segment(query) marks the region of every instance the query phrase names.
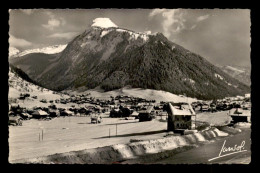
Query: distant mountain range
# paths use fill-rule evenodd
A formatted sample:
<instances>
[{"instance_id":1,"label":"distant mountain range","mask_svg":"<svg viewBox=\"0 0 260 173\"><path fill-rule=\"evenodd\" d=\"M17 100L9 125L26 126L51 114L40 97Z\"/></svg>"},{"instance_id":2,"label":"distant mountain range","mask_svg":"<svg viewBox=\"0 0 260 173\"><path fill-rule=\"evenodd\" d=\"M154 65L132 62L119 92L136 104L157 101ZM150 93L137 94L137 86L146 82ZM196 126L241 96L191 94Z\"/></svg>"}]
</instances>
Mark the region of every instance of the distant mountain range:
<instances>
[{"instance_id":1,"label":"distant mountain range","mask_svg":"<svg viewBox=\"0 0 260 173\"><path fill-rule=\"evenodd\" d=\"M249 67L233 66L235 65L229 66L231 65L221 66L219 65L218 67L226 73L248 86L252 85L251 84L251 68Z\"/></svg>"},{"instance_id":2,"label":"distant mountain range","mask_svg":"<svg viewBox=\"0 0 260 173\"><path fill-rule=\"evenodd\" d=\"M11 58L20 57L28 54L35 53L53 54L54 54L58 53L64 50L67 45L52 45L54 46L50 46L41 48L33 49L29 49L24 51L20 51L16 48L12 47L10 47L9 52L9 57Z\"/></svg>"},{"instance_id":3,"label":"distant mountain range","mask_svg":"<svg viewBox=\"0 0 260 173\"><path fill-rule=\"evenodd\" d=\"M14 47L9 47L9 58L12 57L16 56L20 51L16 48Z\"/></svg>"},{"instance_id":4,"label":"distant mountain range","mask_svg":"<svg viewBox=\"0 0 260 173\"><path fill-rule=\"evenodd\" d=\"M149 32L141 33L122 28L120 28L107 18L99 18L94 21L92 26L76 37L64 47L63 51L57 51L52 54L47 54L41 51L19 55L9 61L12 64L23 71L34 81L46 88L59 91L67 89L75 90L81 88L88 90L98 86L107 91L120 88L129 85L135 88L146 88L167 91L176 94L180 94L201 99L207 99L222 98L228 96L242 95L251 91L248 86L227 74L217 67L213 65L199 55L192 52L170 41L162 33L156 33L152 34Z\"/></svg>"}]
</instances>

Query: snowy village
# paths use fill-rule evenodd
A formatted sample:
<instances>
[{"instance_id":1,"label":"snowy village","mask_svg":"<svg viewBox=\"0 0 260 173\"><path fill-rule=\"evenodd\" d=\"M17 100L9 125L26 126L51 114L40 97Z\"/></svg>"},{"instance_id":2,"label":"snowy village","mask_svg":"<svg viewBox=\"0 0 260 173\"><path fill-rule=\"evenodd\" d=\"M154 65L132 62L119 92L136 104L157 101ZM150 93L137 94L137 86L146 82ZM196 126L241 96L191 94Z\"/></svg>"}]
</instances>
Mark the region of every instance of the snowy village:
<instances>
[{"instance_id":1,"label":"snowy village","mask_svg":"<svg viewBox=\"0 0 260 173\"><path fill-rule=\"evenodd\" d=\"M231 163L246 164L250 163L251 157L250 145L251 121L251 99L250 84L245 80L250 78L250 71L230 65L220 66L213 65L198 55L170 41L161 33L139 32L119 27L108 18L97 18L89 21L90 25L84 32L76 37L72 37L68 43L45 47L20 50L14 47L9 48L8 98L9 158L10 163L75 164L188 164L204 163L209 164L219 163L224 164ZM225 150L219 155L220 148L233 147L240 144L246 149L235 152ZM15 16L24 12L14 9L11 19L15 21ZM153 11L149 16L159 15ZM207 20L198 16L198 20ZM37 10L30 15L37 14Z\"/></svg>"}]
</instances>

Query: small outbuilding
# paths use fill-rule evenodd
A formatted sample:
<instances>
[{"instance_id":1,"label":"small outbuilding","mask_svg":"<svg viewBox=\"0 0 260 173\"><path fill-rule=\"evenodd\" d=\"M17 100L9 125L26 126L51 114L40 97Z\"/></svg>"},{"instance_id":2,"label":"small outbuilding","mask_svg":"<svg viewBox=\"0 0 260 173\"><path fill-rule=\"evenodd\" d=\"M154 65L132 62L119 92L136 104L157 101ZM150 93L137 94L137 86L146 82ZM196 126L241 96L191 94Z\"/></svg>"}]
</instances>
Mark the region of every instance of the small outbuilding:
<instances>
[{"instance_id":1,"label":"small outbuilding","mask_svg":"<svg viewBox=\"0 0 260 173\"><path fill-rule=\"evenodd\" d=\"M65 110L61 112L60 115L61 116L72 116L74 113L73 112L68 110Z\"/></svg>"},{"instance_id":2,"label":"small outbuilding","mask_svg":"<svg viewBox=\"0 0 260 173\"><path fill-rule=\"evenodd\" d=\"M8 123L9 125L22 126L22 118L19 116L9 116L9 122Z\"/></svg>"},{"instance_id":3,"label":"small outbuilding","mask_svg":"<svg viewBox=\"0 0 260 173\"><path fill-rule=\"evenodd\" d=\"M39 119L42 118L46 118L49 114L46 112L42 110L37 110L32 113L33 118Z\"/></svg>"},{"instance_id":4,"label":"small outbuilding","mask_svg":"<svg viewBox=\"0 0 260 173\"><path fill-rule=\"evenodd\" d=\"M20 116L24 119L28 119L32 118L32 115L29 114L24 112L25 113L21 113Z\"/></svg>"},{"instance_id":5,"label":"small outbuilding","mask_svg":"<svg viewBox=\"0 0 260 173\"><path fill-rule=\"evenodd\" d=\"M154 118L154 114L153 116L152 112L154 108L154 106L153 105L147 106L146 110L143 110L139 111L139 116L138 114L139 122L146 121L150 121Z\"/></svg>"},{"instance_id":6,"label":"small outbuilding","mask_svg":"<svg viewBox=\"0 0 260 173\"><path fill-rule=\"evenodd\" d=\"M59 117L60 116L60 112L59 111L55 109L51 109L50 111L49 109L49 116L52 117Z\"/></svg>"},{"instance_id":7,"label":"small outbuilding","mask_svg":"<svg viewBox=\"0 0 260 173\"><path fill-rule=\"evenodd\" d=\"M131 117L135 117L137 120L139 113L137 111L133 111L133 113L129 116Z\"/></svg>"},{"instance_id":8,"label":"small outbuilding","mask_svg":"<svg viewBox=\"0 0 260 173\"><path fill-rule=\"evenodd\" d=\"M240 108L233 108L235 109L231 109L229 112L230 117L231 115L232 121L233 123L244 122L251 122L251 110L245 109L247 110Z\"/></svg>"}]
</instances>

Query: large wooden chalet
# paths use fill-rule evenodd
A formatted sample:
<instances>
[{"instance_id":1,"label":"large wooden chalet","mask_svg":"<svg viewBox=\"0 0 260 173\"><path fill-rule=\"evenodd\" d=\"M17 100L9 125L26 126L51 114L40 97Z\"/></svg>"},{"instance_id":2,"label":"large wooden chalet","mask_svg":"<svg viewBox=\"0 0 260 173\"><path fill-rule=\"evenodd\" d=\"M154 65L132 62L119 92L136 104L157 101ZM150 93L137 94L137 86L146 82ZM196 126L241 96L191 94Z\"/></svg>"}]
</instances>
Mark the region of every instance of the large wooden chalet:
<instances>
[{"instance_id":1,"label":"large wooden chalet","mask_svg":"<svg viewBox=\"0 0 260 173\"><path fill-rule=\"evenodd\" d=\"M167 113L168 111L168 123L167 130L169 131L188 130L194 130L195 128L195 124L196 114L190 104L186 103L169 103Z\"/></svg>"}]
</instances>

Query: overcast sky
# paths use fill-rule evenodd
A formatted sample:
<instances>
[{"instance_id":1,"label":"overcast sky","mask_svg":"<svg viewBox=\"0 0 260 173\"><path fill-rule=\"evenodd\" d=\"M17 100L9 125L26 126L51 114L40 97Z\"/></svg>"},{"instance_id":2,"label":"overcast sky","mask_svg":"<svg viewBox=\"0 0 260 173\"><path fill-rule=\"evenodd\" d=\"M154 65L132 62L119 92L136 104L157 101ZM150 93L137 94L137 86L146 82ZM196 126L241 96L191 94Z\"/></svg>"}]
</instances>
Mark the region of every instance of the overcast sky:
<instances>
[{"instance_id":1,"label":"overcast sky","mask_svg":"<svg viewBox=\"0 0 260 173\"><path fill-rule=\"evenodd\" d=\"M80 34L91 25L94 19L100 17L106 17L111 19L117 26L139 32L149 31L153 32L161 32L170 40L202 56L212 63L223 65L233 65L250 66L250 45L251 41L250 34L250 10L242 9L227 9L223 10L219 9L206 9L202 10L186 9L108 9L104 9L60 10L50 10L43 9L39 10L11 10L9 23L10 25L10 37L9 42L11 46L22 50L42 47L59 44L66 44L76 36Z\"/></svg>"}]
</instances>

